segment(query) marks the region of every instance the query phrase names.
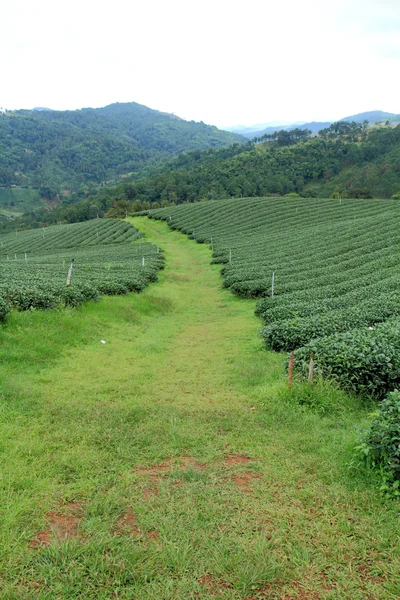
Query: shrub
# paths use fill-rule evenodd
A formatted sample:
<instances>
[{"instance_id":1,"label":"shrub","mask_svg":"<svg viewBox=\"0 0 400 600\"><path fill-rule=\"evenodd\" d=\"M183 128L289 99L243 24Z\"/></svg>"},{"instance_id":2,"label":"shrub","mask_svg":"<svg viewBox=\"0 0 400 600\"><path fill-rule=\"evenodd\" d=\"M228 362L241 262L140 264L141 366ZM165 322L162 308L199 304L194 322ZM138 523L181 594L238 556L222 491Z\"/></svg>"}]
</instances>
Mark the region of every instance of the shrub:
<instances>
[{"instance_id":1,"label":"shrub","mask_svg":"<svg viewBox=\"0 0 400 600\"><path fill-rule=\"evenodd\" d=\"M388 394L387 398L382 402L373 420L369 429L364 433L361 444L357 449L367 466L379 475L382 483L381 489L391 495L400 496L400 490L400 391L396 390Z\"/></svg>"},{"instance_id":2,"label":"shrub","mask_svg":"<svg viewBox=\"0 0 400 600\"><path fill-rule=\"evenodd\" d=\"M344 388L366 396L371 396L381 399L389 392L400 386L400 320L392 319L373 328L365 327L316 339L295 351L295 370L300 373L303 377L307 377L310 352L314 352L314 358L317 372L324 377L335 380Z\"/></svg>"}]
</instances>

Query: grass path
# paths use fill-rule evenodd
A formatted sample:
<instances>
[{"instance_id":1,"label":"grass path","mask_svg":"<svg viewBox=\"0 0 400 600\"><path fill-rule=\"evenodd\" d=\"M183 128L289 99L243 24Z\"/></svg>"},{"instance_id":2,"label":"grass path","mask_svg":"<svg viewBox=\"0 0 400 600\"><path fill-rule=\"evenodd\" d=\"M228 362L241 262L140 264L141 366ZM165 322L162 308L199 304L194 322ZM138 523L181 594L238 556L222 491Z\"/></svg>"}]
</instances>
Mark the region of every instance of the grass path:
<instances>
[{"instance_id":1,"label":"grass path","mask_svg":"<svg viewBox=\"0 0 400 600\"><path fill-rule=\"evenodd\" d=\"M166 252L167 266L157 282L140 294L102 300L71 311L15 314L1 334L0 374L3 394L0 406L1 503L0 508L0 599L148 599L173 600L213 598L230 599L394 600L400 596L398 506L383 499L358 476L348 471L349 453L356 435L354 424L365 417L353 403L348 410L322 416L298 404L285 393L283 356L263 351L257 333L259 323L253 314L254 302L239 299L222 289L218 266L210 266L210 250L168 230L165 224L138 217L133 222Z\"/></svg>"}]
</instances>

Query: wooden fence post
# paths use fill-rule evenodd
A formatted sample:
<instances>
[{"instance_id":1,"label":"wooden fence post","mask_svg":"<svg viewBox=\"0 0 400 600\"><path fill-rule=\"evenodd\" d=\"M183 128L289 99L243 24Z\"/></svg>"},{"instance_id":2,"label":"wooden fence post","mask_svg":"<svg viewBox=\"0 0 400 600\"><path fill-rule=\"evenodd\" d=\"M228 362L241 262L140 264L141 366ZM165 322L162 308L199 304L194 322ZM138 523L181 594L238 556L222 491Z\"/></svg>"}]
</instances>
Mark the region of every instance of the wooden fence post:
<instances>
[{"instance_id":1,"label":"wooden fence post","mask_svg":"<svg viewBox=\"0 0 400 600\"><path fill-rule=\"evenodd\" d=\"M311 351L310 356L309 371L308 378L309 384L312 385L314 380L314 353L312 352Z\"/></svg>"},{"instance_id":2,"label":"wooden fence post","mask_svg":"<svg viewBox=\"0 0 400 600\"><path fill-rule=\"evenodd\" d=\"M72 276L72 272L74 261L76 259L72 259L68 272L66 284L68 286L70 285Z\"/></svg>"},{"instance_id":3,"label":"wooden fence post","mask_svg":"<svg viewBox=\"0 0 400 600\"><path fill-rule=\"evenodd\" d=\"M288 389L290 390L292 386L293 373L294 361L294 351L292 351L290 357L289 361L288 376Z\"/></svg>"}]
</instances>

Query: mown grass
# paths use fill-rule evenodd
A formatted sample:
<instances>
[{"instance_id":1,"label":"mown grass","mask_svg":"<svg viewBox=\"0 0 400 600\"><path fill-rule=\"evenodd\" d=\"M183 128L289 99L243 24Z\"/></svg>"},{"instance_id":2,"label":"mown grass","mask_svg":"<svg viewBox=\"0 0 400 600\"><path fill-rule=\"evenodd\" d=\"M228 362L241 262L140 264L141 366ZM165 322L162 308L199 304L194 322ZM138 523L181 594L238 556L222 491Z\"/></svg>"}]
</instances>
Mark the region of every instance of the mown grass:
<instances>
[{"instance_id":1,"label":"mown grass","mask_svg":"<svg viewBox=\"0 0 400 600\"><path fill-rule=\"evenodd\" d=\"M382 497L363 473L349 467L359 428L368 420L368 407L323 382L311 389L295 385L290 393L286 390L283 355L265 352L257 335L259 323L253 314L254 301L239 299L222 289L218 266L210 266L210 251L162 225L140 217L134 223L166 251L167 265L158 282L140 294L109 298L73 310L13 314L8 325L1 331L0 490L0 597L7 599L122 598L161 599L212 598L395 599L399 597L399 505Z\"/></svg>"}]
</instances>

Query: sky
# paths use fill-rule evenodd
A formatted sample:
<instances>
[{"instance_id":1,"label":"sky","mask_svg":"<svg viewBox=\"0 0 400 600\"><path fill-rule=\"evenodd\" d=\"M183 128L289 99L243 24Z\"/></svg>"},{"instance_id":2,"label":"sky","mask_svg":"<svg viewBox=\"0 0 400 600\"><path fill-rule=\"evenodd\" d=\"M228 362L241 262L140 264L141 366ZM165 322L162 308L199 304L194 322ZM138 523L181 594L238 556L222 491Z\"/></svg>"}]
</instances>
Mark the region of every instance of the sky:
<instances>
[{"instance_id":1,"label":"sky","mask_svg":"<svg viewBox=\"0 0 400 600\"><path fill-rule=\"evenodd\" d=\"M44 107L60 110L103 106L116 102L135 102L191 120L200 121L222 127L271 122L330 121L361 112L378 109L400 114L400 0L228 0L115 0L103 3L91 0L14 0L2 6L0 48L0 106L9 109Z\"/></svg>"}]
</instances>

